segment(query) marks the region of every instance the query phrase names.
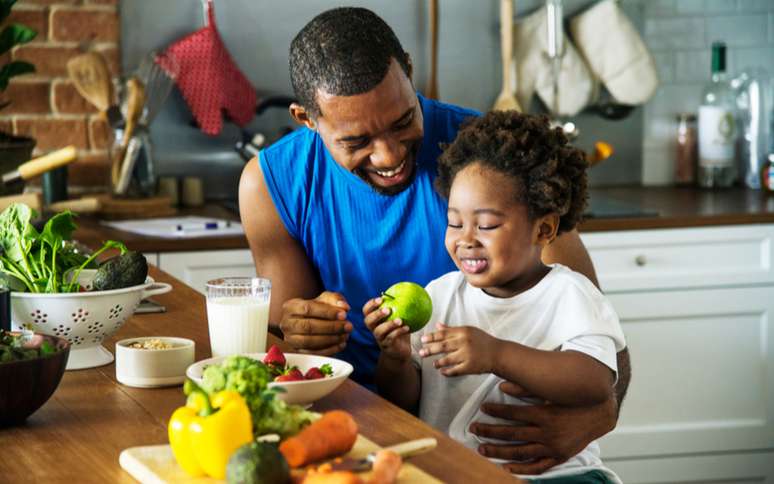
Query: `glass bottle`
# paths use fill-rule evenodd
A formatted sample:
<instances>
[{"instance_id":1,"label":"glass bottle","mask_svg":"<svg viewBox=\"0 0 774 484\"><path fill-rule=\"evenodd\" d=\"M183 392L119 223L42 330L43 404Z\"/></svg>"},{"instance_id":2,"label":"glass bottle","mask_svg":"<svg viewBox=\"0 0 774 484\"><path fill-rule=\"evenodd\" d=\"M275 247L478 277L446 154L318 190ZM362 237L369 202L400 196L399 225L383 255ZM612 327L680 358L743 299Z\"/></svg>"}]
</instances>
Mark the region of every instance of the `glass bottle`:
<instances>
[{"instance_id":1,"label":"glass bottle","mask_svg":"<svg viewBox=\"0 0 774 484\"><path fill-rule=\"evenodd\" d=\"M768 156L766 161L761 169L761 188L765 191L770 193L774 193L774 153L768 154Z\"/></svg>"},{"instance_id":2,"label":"glass bottle","mask_svg":"<svg viewBox=\"0 0 774 484\"><path fill-rule=\"evenodd\" d=\"M704 187L729 187L735 182L737 174L735 159L736 121L735 116L736 95L726 73L726 47L724 42L715 42L712 46L712 74L710 82L705 86L698 115L699 154L698 173L698 185Z\"/></svg>"},{"instance_id":3,"label":"glass bottle","mask_svg":"<svg viewBox=\"0 0 774 484\"><path fill-rule=\"evenodd\" d=\"M696 177L697 151L696 115L692 113L679 113L677 116L677 130L675 166L675 184L680 186L694 185Z\"/></svg>"}]
</instances>

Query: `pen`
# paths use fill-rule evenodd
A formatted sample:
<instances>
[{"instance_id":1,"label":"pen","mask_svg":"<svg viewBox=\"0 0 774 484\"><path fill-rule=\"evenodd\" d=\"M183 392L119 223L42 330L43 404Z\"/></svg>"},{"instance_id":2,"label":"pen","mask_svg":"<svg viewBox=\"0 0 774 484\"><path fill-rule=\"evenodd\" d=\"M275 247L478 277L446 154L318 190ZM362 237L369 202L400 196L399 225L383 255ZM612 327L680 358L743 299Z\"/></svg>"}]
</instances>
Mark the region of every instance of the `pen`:
<instances>
[{"instance_id":1,"label":"pen","mask_svg":"<svg viewBox=\"0 0 774 484\"><path fill-rule=\"evenodd\" d=\"M187 231L214 230L231 227L231 221L207 221L209 222L192 223L180 224L176 225L176 231L180 232Z\"/></svg>"}]
</instances>

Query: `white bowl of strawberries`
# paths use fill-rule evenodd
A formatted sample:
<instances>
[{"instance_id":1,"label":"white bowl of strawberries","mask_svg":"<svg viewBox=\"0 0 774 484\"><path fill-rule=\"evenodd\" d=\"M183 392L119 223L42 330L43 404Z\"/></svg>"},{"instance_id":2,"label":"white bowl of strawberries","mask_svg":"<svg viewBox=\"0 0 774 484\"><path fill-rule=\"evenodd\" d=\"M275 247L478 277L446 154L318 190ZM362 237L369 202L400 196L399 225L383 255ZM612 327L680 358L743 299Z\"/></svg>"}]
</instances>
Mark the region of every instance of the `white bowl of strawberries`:
<instances>
[{"instance_id":1,"label":"white bowl of strawberries","mask_svg":"<svg viewBox=\"0 0 774 484\"><path fill-rule=\"evenodd\" d=\"M315 355L294 353L284 353L274 344L266 353L250 353L241 355L255 360L259 363L267 366L274 378L267 387L283 387L286 391L277 395L288 404L308 405L327 395L337 388L353 371L352 365L339 359ZM188 367L186 371L186 376L198 384L202 381L204 371L206 367L219 364L228 357L214 357L197 362Z\"/></svg>"}]
</instances>

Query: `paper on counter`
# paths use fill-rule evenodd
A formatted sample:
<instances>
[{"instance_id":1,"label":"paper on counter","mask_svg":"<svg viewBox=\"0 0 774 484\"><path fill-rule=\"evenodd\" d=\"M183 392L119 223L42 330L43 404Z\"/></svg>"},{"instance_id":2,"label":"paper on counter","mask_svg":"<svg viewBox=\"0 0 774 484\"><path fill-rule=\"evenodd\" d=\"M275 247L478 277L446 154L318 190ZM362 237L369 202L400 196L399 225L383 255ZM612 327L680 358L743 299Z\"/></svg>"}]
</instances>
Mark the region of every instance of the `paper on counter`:
<instances>
[{"instance_id":1,"label":"paper on counter","mask_svg":"<svg viewBox=\"0 0 774 484\"><path fill-rule=\"evenodd\" d=\"M103 221L102 224L112 228L132 233L154 237L184 239L191 238L232 236L245 234L242 225L236 221L230 221L223 219L194 216L176 217L111 221ZM217 223L218 228L204 229L205 224ZM182 230L178 230L178 226L186 227Z\"/></svg>"}]
</instances>

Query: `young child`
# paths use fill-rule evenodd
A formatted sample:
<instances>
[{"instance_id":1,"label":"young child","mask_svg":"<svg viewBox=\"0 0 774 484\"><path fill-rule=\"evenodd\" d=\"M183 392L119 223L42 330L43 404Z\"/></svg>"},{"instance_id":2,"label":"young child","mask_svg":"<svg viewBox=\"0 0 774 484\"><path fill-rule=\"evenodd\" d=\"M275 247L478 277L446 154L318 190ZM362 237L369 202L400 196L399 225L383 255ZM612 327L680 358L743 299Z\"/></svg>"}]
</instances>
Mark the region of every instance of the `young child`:
<instances>
[{"instance_id":1,"label":"young child","mask_svg":"<svg viewBox=\"0 0 774 484\"><path fill-rule=\"evenodd\" d=\"M589 405L607 400L613 393L617 373L616 353L625 347L623 332L612 306L590 280L560 264L545 265L541 259L542 250L560 233L574 229L586 204L586 162L582 152L568 145L563 133L550 129L547 118L508 112L494 112L468 121L440 158L436 187L448 201L446 248L459 270L438 278L426 286L434 305L431 323L412 336L400 320L389 320L389 310L379 310L380 298L371 299L363 308L366 323L382 349L376 374L380 393L406 409L419 409L420 418L475 450L484 440L469 432L471 422L514 424L488 417L479 410L483 402L525 404L499 391L499 384L505 380L517 383L535 398L563 405ZM594 442L577 455L543 474L541 478L568 476L563 482L620 482L616 475L602 465L598 445Z\"/></svg>"}]
</instances>

